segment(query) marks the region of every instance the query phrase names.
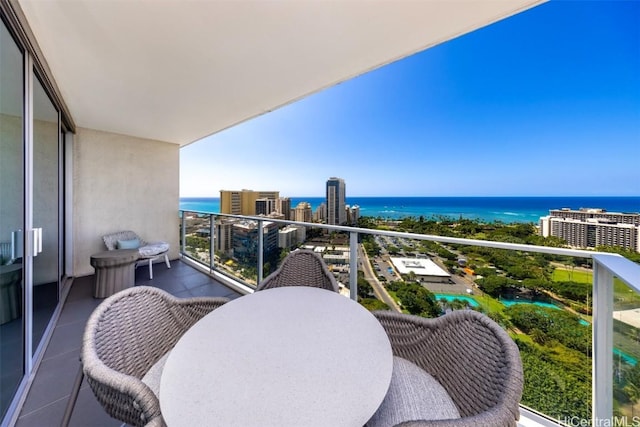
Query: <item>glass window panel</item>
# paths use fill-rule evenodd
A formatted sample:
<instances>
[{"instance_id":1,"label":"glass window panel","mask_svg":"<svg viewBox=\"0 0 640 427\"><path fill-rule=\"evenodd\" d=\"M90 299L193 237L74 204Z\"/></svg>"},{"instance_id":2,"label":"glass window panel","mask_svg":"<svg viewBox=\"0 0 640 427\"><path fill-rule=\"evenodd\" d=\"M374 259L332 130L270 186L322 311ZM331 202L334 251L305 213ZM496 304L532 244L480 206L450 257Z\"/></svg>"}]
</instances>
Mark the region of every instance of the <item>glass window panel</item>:
<instances>
[{"instance_id":1,"label":"glass window panel","mask_svg":"<svg viewBox=\"0 0 640 427\"><path fill-rule=\"evenodd\" d=\"M50 100L39 80L34 77L33 84L33 228L42 228L42 252L33 258L33 350L35 351L49 322L58 302L59 262L59 139L60 132L58 118L58 112Z\"/></svg>"},{"instance_id":2,"label":"glass window panel","mask_svg":"<svg viewBox=\"0 0 640 427\"><path fill-rule=\"evenodd\" d=\"M0 20L0 420L6 413L7 409L24 374L24 356L23 325L22 244L24 194L23 147L23 98L24 86L23 55Z\"/></svg>"},{"instance_id":3,"label":"glass window panel","mask_svg":"<svg viewBox=\"0 0 640 427\"><path fill-rule=\"evenodd\" d=\"M640 358L640 294L615 277L614 284L613 341L613 369L614 417L621 422L628 422L630 426L634 420L638 421L640 414L640 366L638 362Z\"/></svg>"}]
</instances>

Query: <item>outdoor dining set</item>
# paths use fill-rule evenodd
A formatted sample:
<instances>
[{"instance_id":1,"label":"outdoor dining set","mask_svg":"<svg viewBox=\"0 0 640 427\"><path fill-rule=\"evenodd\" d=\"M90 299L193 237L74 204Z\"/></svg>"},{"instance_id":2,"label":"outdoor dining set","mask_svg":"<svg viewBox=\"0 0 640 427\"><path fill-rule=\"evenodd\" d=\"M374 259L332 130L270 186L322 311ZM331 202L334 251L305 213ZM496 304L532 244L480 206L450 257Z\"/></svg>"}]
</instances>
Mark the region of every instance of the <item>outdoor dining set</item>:
<instances>
[{"instance_id":1,"label":"outdoor dining set","mask_svg":"<svg viewBox=\"0 0 640 427\"><path fill-rule=\"evenodd\" d=\"M129 287L105 299L87 321L81 354L82 371L96 398L110 416L132 426L320 426L324 427L441 426L516 426L523 383L522 367L517 346L504 330L485 315L472 310L457 310L434 320L391 311L371 312L338 292L338 285L320 256L310 250L291 251L278 269L261 282L254 293L231 300L213 297L177 298L157 288L146 286ZM73 409L73 395L67 411Z\"/></svg>"}]
</instances>

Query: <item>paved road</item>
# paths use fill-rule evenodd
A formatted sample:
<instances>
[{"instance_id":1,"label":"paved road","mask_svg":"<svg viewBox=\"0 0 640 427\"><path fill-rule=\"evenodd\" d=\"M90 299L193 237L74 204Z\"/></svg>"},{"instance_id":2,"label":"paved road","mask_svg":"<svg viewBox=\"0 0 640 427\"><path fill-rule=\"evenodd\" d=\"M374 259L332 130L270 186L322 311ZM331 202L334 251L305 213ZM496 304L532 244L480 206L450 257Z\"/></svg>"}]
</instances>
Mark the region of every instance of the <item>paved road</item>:
<instances>
[{"instance_id":1,"label":"paved road","mask_svg":"<svg viewBox=\"0 0 640 427\"><path fill-rule=\"evenodd\" d=\"M463 277L453 274L450 277L454 284L458 286L463 286L466 288L473 288L474 284L474 281L470 279L466 275ZM448 268L444 265L443 260L438 257L431 257L431 260L442 269L446 272L448 272Z\"/></svg>"},{"instance_id":2,"label":"paved road","mask_svg":"<svg viewBox=\"0 0 640 427\"><path fill-rule=\"evenodd\" d=\"M366 280L370 283L377 298L386 304L392 309L396 311L401 312L400 308L387 292L385 288L381 284L372 268L368 257L365 251L363 250L362 245L358 245L358 257L361 262L360 266L364 273Z\"/></svg>"}]
</instances>

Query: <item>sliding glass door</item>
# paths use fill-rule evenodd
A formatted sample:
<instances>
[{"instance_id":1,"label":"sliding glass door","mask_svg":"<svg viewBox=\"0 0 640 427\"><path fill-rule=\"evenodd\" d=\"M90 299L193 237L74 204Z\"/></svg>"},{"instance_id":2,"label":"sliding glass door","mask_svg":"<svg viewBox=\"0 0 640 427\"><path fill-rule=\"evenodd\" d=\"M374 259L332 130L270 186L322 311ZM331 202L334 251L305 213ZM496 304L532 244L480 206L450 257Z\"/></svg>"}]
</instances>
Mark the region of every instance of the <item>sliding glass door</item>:
<instances>
[{"instance_id":1,"label":"sliding glass door","mask_svg":"<svg viewBox=\"0 0 640 427\"><path fill-rule=\"evenodd\" d=\"M0 420L4 416L24 375L24 320L23 305L24 297L22 244L24 224L24 142L23 134L24 122L24 55L0 20Z\"/></svg>"},{"instance_id":2,"label":"sliding glass door","mask_svg":"<svg viewBox=\"0 0 640 427\"><path fill-rule=\"evenodd\" d=\"M0 421L11 415L15 407L17 391L23 389L33 364L36 353L59 302L61 275L61 212L61 129L59 112L47 94L35 70L31 69L32 57L22 50L4 23L0 20Z\"/></svg>"}]
</instances>

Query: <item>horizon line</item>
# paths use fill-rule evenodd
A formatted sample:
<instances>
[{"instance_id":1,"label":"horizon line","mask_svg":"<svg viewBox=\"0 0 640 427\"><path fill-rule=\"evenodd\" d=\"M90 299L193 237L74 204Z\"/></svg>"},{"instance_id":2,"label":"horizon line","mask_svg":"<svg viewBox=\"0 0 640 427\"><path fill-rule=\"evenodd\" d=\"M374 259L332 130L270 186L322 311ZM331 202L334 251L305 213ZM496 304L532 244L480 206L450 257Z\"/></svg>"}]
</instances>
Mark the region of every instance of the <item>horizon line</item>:
<instances>
[{"instance_id":1,"label":"horizon line","mask_svg":"<svg viewBox=\"0 0 640 427\"><path fill-rule=\"evenodd\" d=\"M439 196L433 195L423 196L410 195L412 196L384 195L353 195L344 197L347 199L350 197L359 198L640 198L640 195L480 195L473 195ZM179 196L179 198L198 198L219 199L219 196ZM287 198L323 198L326 196L313 196L307 195L301 196L295 195L297 196L280 196Z\"/></svg>"}]
</instances>

